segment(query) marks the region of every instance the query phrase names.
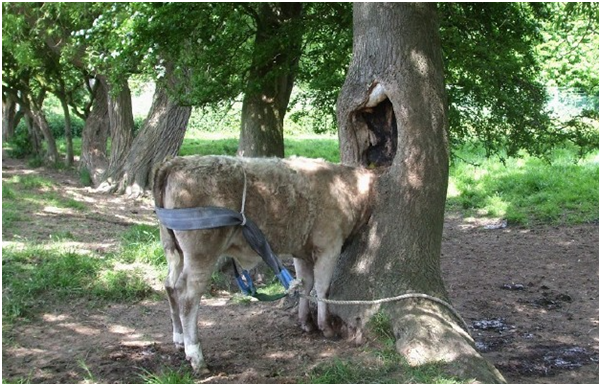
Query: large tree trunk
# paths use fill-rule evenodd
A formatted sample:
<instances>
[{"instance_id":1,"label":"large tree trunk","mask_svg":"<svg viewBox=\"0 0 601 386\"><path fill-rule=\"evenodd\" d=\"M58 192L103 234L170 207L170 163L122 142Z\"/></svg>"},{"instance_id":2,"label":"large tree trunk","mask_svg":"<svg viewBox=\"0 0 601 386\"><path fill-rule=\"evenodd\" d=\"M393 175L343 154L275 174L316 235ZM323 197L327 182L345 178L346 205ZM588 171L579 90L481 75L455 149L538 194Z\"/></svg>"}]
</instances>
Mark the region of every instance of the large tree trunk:
<instances>
[{"instance_id":1,"label":"large tree trunk","mask_svg":"<svg viewBox=\"0 0 601 386\"><path fill-rule=\"evenodd\" d=\"M110 192L114 192L117 188L122 175L124 166L134 138L134 122L133 118L131 94L127 81L124 81L114 87L108 84L105 78L99 77L100 81L105 83L105 87L109 90L108 97L108 115L110 128L111 144L110 154L108 168L103 177L103 181L98 188L101 191ZM119 92L112 92L116 87Z\"/></svg>"},{"instance_id":2,"label":"large tree trunk","mask_svg":"<svg viewBox=\"0 0 601 386\"><path fill-rule=\"evenodd\" d=\"M302 12L302 3L261 3L256 19L257 25L253 62L249 76L249 80L243 101L240 139L238 151L238 155L251 157L258 156L273 156L284 157L283 124L285 115L297 70L302 36L298 27L292 26L300 19Z\"/></svg>"},{"instance_id":3,"label":"large tree trunk","mask_svg":"<svg viewBox=\"0 0 601 386\"><path fill-rule=\"evenodd\" d=\"M180 105L168 95L168 90L158 83L151 108L140 132L135 139L127 158L120 184L118 191L122 191L131 196L139 196L152 187L152 169L155 164L162 161L169 156L176 156L183 142L189 118L191 114L191 107Z\"/></svg>"},{"instance_id":4,"label":"large tree trunk","mask_svg":"<svg viewBox=\"0 0 601 386\"><path fill-rule=\"evenodd\" d=\"M120 194L126 193L134 197L141 195L152 187L151 175L153 166L167 157L177 155L182 144L191 112L191 106L181 106L176 100L169 96L167 88L172 86L175 82L184 80L174 79L171 66L167 66L167 72L168 86L159 83L154 94L151 108L141 130L125 153L119 158L111 159L107 181L103 182L99 189L105 191ZM110 156L113 157L113 149Z\"/></svg>"},{"instance_id":5,"label":"large tree trunk","mask_svg":"<svg viewBox=\"0 0 601 386\"><path fill-rule=\"evenodd\" d=\"M93 107L85 123L82 133L81 157L79 166L81 170L87 170L93 185L98 186L108 166L107 149L107 142L110 130L108 115L108 91L104 83L96 80L93 87Z\"/></svg>"},{"instance_id":6,"label":"large tree trunk","mask_svg":"<svg viewBox=\"0 0 601 386\"><path fill-rule=\"evenodd\" d=\"M380 299L410 293L421 293L449 302L439 267L445 202L448 177L447 112L441 47L438 32L436 5L432 3L355 3L353 57L337 106L342 163L380 168L381 172L373 199L373 214L367 225L345 247L330 290L330 299ZM390 317L398 351L413 365L440 361L448 363L449 370L460 376L486 382L504 382L502 375L476 352L473 341L453 312L440 303L426 299L409 299L378 306L363 307L346 305L331 307L331 311L343 321L341 332L359 337L361 330L377 310Z\"/></svg>"}]
</instances>

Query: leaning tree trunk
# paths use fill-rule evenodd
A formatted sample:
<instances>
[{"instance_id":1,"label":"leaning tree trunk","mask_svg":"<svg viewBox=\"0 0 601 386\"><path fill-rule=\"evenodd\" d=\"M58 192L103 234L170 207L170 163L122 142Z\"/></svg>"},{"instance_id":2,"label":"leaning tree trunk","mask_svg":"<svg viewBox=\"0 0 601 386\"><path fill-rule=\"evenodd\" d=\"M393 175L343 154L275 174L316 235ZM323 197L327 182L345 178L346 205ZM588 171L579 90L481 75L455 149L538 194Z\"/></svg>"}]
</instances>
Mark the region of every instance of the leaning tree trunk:
<instances>
[{"instance_id":1,"label":"leaning tree trunk","mask_svg":"<svg viewBox=\"0 0 601 386\"><path fill-rule=\"evenodd\" d=\"M90 177L93 186L98 186L102 180L101 179L108 167L107 148L107 142L110 130L108 114L108 91L104 83L96 80L93 89L93 105L90 113L86 120L82 133L82 139L80 163L80 170L86 170Z\"/></svg>"},{"instance_id":2,"label":"leaning tree trunk","mask_svg":"<svg viewBox=\"0 0 601 386\"><path fill-rule=\"evenodd\" d=\"M41 107L33 107L25 112L30 115L34 126L41 132L43 136L47 146L46 150L45 157L51 164L55 164L58 162L59 158L56 142L44 113L41 109Z\"/></svg>"},{"instance_id":3,"label":"leaning tree trunk","mask_svg":"<svg viewBox=\"0 0 601 386\"><path fill-rule=\"evenodd\" d=\"M169 96L166 88L158 83L151 108L140 132L136 137L127 158L118 192L124 192L131 196L139 196L152 187L152 169L155 164L162 161L167 157L177 155L182 144L191 112L191 106L182 106Z\"/></svg>"},{"instance_id":4,"label":"leaning tree trunk","mask_svg":"<svg viewBox=\"0 0 601 386\"><path fill-rule=\"evenodd\" d=\"M238 155L251 157L262 156L284 157L283 123L298 66L302 35L297 23L300 19L302 11L302 3L261 3L257 17L257 31L255 41L253 63L251 67L248 83L243 101L240 138L238 151Z\"/></svg>"},{"instance_id":5,"label":"leaning tree trunk","mask_svg":"<svg viewBox=\"0 0 601 386\"><path fill-rule=\"evenodd\" d=\"M410 293L421 293L449 302L439 268L445 203L448 177L447 112L441 47L438 35L436 5L431 3L355 3L353 59L337 104L340 144L343 163L378 168L381 173L374 191L372 216L367 225L345 247L328 296L333 299L378 299ZM429 299L410 299L377 306L334 306L330 310L343 321L341 332L360 337L360 331L377 311L383 312L390 317L398 351L413 365L442 361L449 364L448 369L458 375L486 382L504 382L502 375L476 352L474 342L451 311L443 305Z\"/></svg>"},{"instance_id":6,"label":"leaning tree trunk","mask_svg":"<svg viewBox=\"0 0 601 386\"><path fill-rule=\"evenodd\" d=\"M97 189L106 192L113 192L117 190L119 182L123 173L123 169L134 138L134 125L131 94L126 80L117 85L118 92L113 94L112 87L106 83L106 79L101 77L100 81L105 83L105 87L109 90L108 97L108 113L110 129L111 143L111 147L108 168L103 177L103 181Z\"/></svg>"}]
</instances>

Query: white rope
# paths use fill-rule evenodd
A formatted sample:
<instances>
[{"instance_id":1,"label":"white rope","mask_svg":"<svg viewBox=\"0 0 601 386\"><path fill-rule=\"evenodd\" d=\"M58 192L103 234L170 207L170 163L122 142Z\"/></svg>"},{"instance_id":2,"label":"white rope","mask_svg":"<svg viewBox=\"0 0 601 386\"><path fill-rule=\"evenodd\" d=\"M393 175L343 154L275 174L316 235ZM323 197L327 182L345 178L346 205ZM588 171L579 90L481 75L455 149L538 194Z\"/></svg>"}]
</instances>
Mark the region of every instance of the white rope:
<instances>
[{"instance_id":1,"label":"white rope","mask_svg":"<svg viewBox=\"0 0 601 386\"><path fill-rule=\"evenodd\" d=\"M327 304L346 305L374 305L414 298L426 299L442 305L448 309L458 320L462 322L464 330L469 334L468 326L464 319L460 315L450 304L440 299L427 294L417 293L410 293L393 297L374 300L337 300L323 299L303 294L298 291L298 287L301 281L297 281L299 284L295 283L292 283L288 292L291 293L296 293L300 296L314 302L323 302Z\"/></svg>"},{"instance_id":2,"label":"white rope","mask_svg":"<svg viewBox=\"0 0 601 386\"><path fill-rule=\"evenodd\" d=\"M242 221L241 226L244 226L246 223L246 218L244 213L247 189L247 177L244 166L242 164L242 168L244 179L244 183L242 200L241 209L240 213L242 217Z\"/></svg>"}]
</instances>

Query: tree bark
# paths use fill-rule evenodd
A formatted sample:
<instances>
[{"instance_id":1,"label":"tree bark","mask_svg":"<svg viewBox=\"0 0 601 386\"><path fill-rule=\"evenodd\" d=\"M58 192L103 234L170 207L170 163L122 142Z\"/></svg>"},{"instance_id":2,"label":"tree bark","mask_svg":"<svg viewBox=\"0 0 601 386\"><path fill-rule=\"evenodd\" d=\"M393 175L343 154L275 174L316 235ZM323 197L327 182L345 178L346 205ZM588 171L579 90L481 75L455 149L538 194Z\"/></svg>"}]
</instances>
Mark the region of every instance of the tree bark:
<instances>
[{"instance_id":1,"label":"tree bark","mask_svg":"<svg viewBox=\"0 0 601 386\"><path fill-rule=\"evenodd\" d=\"M28 132L29 140L29 144L31 145L31 149L30 154L37 155L41 155L42 149L42 141L41 134L36 126L33 121L33 119L30 114L25 114L24 116L26 123Z\"/></svg>"},{"instance_id":2,"label":"tree bark","mask_svg":"<svg viewBox=\"0 0 601 386\"><path fill-rule=\"evenodd\" d=\"M110 130L108 114L108 92L105 83L96 80L92 88L93 96L93 106L84 126L82 133L82 145L80 163L80 170L87 170L94 187L99 185L108 166L107 149L107 142Z\"/></svg>"},{"instance_id":3,"label":"tree bark","mask_svg":"<svg viewBox=\"0 0 601 386\"><path fill-rule=\"evenodd\" d=\"M151 108L141 130L124 153L118 152L122 156L113 158L113 150L111 150L111 160L109 166L108 178L98 188L103 191L120 194L127 194L133 197L139 196L152 187L151 175L153 166L167 157L177 155L182 144L191 112L191 106L182 106L168 94L168 87L174 86L176 82L185 80L174 78L172 66L167 65L166 77L168 84L157 83ZM128 109L131 113L131 101Z\"/></svg>"},{"instance_id":4,"label":"tree bark","mask_svg":"<svg viewBox=\"0 0 601 386\"><path fill-rule=\"evenodd\" d=\"M98 188L100 191L113 192L117 189L129 151L133 141L134 135L133 131L134 127L131 94L126 80L117 85L109 85L104 77L99 77L99 81L104 82L108 92L108 113L111 141L111 145L108 168L103 176L103 181ZM113 92L116 88L118 92Z\"/></svg>"},{"instance_id":5,"label":"tree bark","mask_svg":"<svg viewBox=\"0 0 601 386\"><path fill-rule=\"evenodd\" d=\"M448 173L447 112L441 47L438 32L436 5L429 3L355 3L353 17L354 28L353 59L337 104L342 163L377 168L381 171L375 191L372 216L367 224L344 248L329 294L331 299L378 299L409 293L423 293L449 302L439 267ZM451 311L439 303L423 299L410 299L372 307L336 306L329 309L341 320L341 333L360 339L362 330L376 311L384 312L390 317L398 351L413 365L442 361L448 363L448 370L464 378L474 378L483 382L504 382L502 375L476 352L474 342Z\"/></svg>"},{"instance_id":6,"label":"tree bark","mask_svg":"<svg viewBox=\"0 0 601 386\"><path fill-rule=\"evenodd\" d=\"M3 95L3 108L2 131L2 141L5 142L10 141L14 137L16 129L18 125L24 114L21 109L17 109L18 105L17 101L8 93Z\"/></svg>"},{"instance_id":7,"label":"tree bark","mask_svg":"<svg viewBox=\"0 0 601 386\"><path fill-rule=\"evenodd\" d=\"M183 142L189 118L191 114L191 107L180 105L168 95L168 90L158 83L151 108L140 132L135 139L126 161L119 191L123 191L130 196L139 196L152 187L152 170L154 165L169 156L176 156Z\"/></svg>"},{"instance_id":8,"label":"tree bark","mask_svg":"<svg viewBox=\"0 0 601 386\"><path fill-rule=\"evenodd\" d=\"M69 107L65 97L61 96L60 100L63 111L65 124L64 131L65 138L66 144L66 150L65 163L67 167L73 166L74 161L73 142L72 138L71 117Z\"/></svg>"},{"instance_id":9,"label":"tree bark","mask_svg":"<svg viewBox=\"0 0 601 386\"><path fill-rule=\"evenodd\" d=\"M297 70L300 55L302 34L297 23L302 15L302 3L260 3L259 11L256 15L257 31L255 41L253 61L243 102L241 121L241 128L238 155L251 157L264 156L284 157L283 124L285 115Z\"/></svg>"}]
</instances>

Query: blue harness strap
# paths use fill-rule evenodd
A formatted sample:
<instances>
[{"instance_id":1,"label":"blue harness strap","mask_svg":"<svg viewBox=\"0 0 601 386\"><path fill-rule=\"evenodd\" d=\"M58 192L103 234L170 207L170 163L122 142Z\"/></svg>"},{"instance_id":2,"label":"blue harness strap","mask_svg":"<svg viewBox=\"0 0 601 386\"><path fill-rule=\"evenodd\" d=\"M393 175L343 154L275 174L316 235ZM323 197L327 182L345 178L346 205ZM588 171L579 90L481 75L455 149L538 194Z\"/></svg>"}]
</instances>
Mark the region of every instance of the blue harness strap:
<instances>
[{"instance_id":1,"label":"blue harness strap","mask_svg":"<svg viewBox=\"0 0 601 386\"><path fill-rule=\"evenodd\" d=\"M251 247L265 262L274 272L284 287L288 289L293 278L274 253L271 248L263 233L255 223L249 219L245 218L243 214L223 207L205 207L168 209L155 207L155 211L159 220L166 228L179 231L211 229L229 226L242 226L243 235ZM240 287L243 292L252 290L249 288ZM240 285L241 279L239 274L236 279Z\"/></svg>"}]
</instances>

